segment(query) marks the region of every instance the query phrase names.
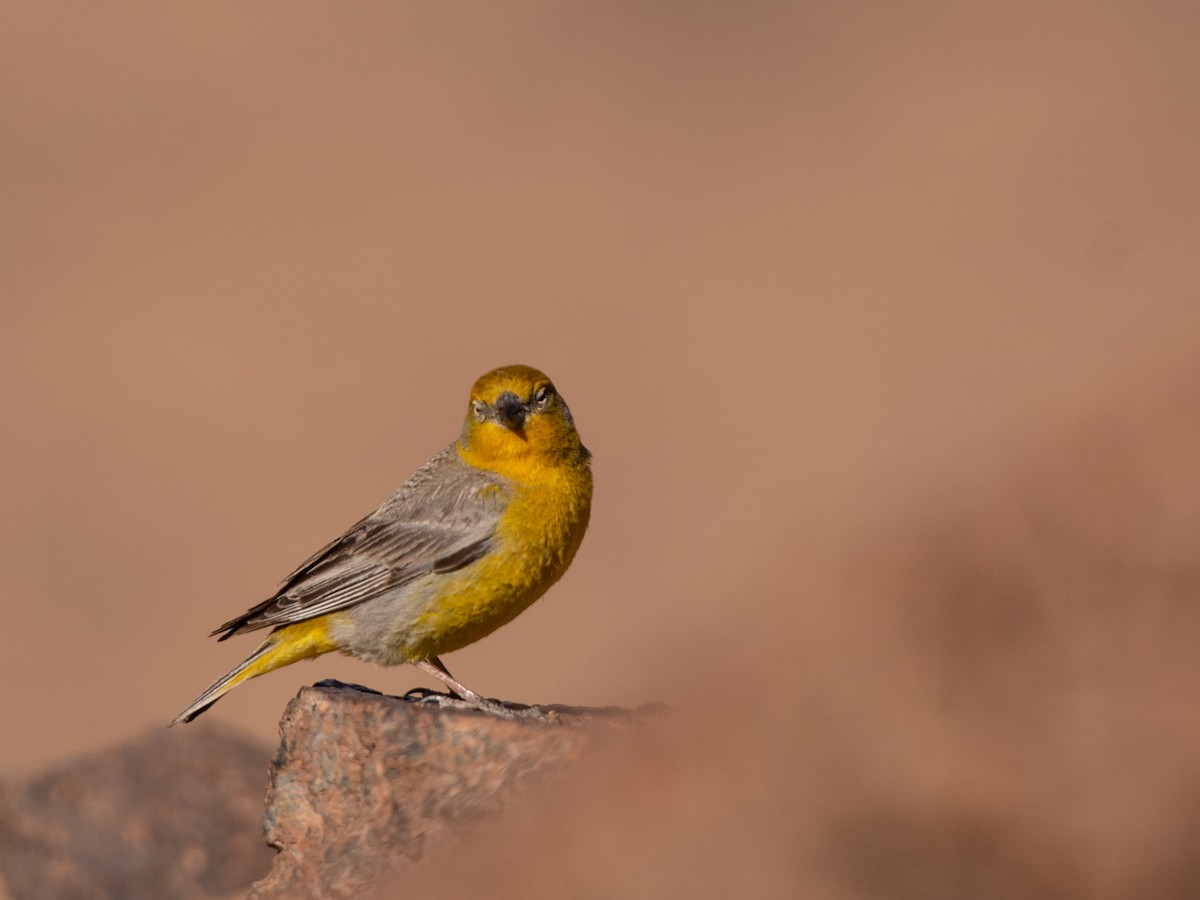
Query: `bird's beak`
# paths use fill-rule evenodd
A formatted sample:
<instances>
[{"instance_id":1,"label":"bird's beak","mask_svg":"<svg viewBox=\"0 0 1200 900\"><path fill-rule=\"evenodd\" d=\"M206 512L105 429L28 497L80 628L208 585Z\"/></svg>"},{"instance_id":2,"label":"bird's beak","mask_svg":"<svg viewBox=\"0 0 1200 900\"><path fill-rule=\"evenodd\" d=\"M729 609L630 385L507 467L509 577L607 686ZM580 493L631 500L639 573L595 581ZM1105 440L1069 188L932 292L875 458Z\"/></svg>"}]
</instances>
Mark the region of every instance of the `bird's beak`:
<instances>
[{"instance_id":1,"label":"bird's beak","mask_svg":"<svg viewBox=\"0 0 1200 900\"><path fill-rule=\"evenodd\" d=\"M514 393L506 391L498 398L493 407L499 422L514 432L520 432L524 424L527 410L525 406Z\"/></svg>"}]
</instances>

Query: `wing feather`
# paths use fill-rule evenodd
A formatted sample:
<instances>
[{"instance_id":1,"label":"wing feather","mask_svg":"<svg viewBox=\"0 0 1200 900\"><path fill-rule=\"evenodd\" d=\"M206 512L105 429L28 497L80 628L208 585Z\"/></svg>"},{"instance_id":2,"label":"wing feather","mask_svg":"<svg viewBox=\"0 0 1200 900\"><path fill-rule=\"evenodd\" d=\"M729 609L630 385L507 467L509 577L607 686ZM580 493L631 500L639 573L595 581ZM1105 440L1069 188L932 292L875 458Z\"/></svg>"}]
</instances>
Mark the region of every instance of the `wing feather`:
<instances>
[{"instance_id":1,"label":"wing feather","mask_svg":"<svg viewBox=\"0 0 1200 900\"><path fill-rule=\"evenodd\" d=\"M294 623L347 608L398 589L431 572L450 572L468 565L487 553L510 488L502 477L463 464L452 445L427 462L378 509L308 559L282 582L276 594L213 631L222 640L236 634L267 627Z\"/></svg>"}]
</instances>

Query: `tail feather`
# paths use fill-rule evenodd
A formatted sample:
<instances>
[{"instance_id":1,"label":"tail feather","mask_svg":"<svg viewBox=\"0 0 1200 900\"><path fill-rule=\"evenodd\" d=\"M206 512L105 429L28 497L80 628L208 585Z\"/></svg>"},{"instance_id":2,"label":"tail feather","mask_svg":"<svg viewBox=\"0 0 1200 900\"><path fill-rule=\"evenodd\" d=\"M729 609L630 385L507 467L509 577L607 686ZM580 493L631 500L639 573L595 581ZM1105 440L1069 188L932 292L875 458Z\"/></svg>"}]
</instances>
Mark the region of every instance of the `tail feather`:
<instances>
[{"instance_id":1,"label":"tail feather","mask_svg":"<svg viewBox=\"0 0 1200 900\"><path fill-rule=\"evenodd\" d=\"M249 657L212 684L172 721L171 725L189 722L206 710L231 689L244 681L268 670L261 665L261 661L275 646L269 639Z\"/></svg>"},{"instance_id":2,"label":"tail feather","mask_svg":"<svg viewBox=\"0 0 1200 900\"><path fill-rule=\"evenodd\" d=\"M240 664L213 683L172 721L171 725L189 722L205 711L231 689L245 681L302 659L311 658L338 648L329 638L325 616L281 628L273 632L259 648Z\"/></svg>"}]
</instances>

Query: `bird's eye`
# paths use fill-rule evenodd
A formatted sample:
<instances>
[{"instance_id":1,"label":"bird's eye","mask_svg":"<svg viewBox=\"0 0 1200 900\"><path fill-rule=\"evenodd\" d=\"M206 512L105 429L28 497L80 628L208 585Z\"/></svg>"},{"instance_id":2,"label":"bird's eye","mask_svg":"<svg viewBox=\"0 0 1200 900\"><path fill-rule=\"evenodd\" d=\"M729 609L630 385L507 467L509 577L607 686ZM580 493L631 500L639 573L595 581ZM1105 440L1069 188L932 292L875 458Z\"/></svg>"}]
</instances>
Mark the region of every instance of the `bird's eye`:
<instances>
[{"instance_id":1,"label":"bird's eye","mask_svg":"<svg viewBox=\"0 0 1200 900\"><path fill-rule=\"evenodd\" d=\"M475 417L479 422L485 421L487 417L487 408L485 403L480 400L474 400L472 403L472 410Z\"/></svg>"},{"instance_id":2,"label":"bird's eye","mask_svg":"<svg viewBox=\"0 0 1200 900\"><path fill-rule=\"evenodd\" d=\"M552 394L552 389L547 385L543 385L534 392L532 399L533 403L540 406L545 404L550 398Z\"/></svg>"}]
</instances>

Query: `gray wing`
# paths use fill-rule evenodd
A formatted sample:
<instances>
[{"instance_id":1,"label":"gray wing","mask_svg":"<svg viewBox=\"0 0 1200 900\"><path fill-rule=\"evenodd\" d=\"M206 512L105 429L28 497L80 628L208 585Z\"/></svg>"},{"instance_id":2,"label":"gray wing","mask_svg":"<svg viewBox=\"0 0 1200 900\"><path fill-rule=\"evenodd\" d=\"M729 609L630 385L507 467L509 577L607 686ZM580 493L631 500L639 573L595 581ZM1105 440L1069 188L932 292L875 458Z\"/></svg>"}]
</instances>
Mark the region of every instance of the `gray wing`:
<instances>
[{"instance_id":1,"label":"gray wing","mask_svg":"<svg viewBox=\"0 0 1200 900\"><path fill-rule=\"evenodd\" d=\"M429 573L452 571L467 565L487 553L508 494L506 482L499 476L464 465L452 444L423 465L385 504L307 560L282 583L275 595L213 631L223 640L237 633L298 622L348 607L390 592Z\"/></svg>"}]
</instances>

